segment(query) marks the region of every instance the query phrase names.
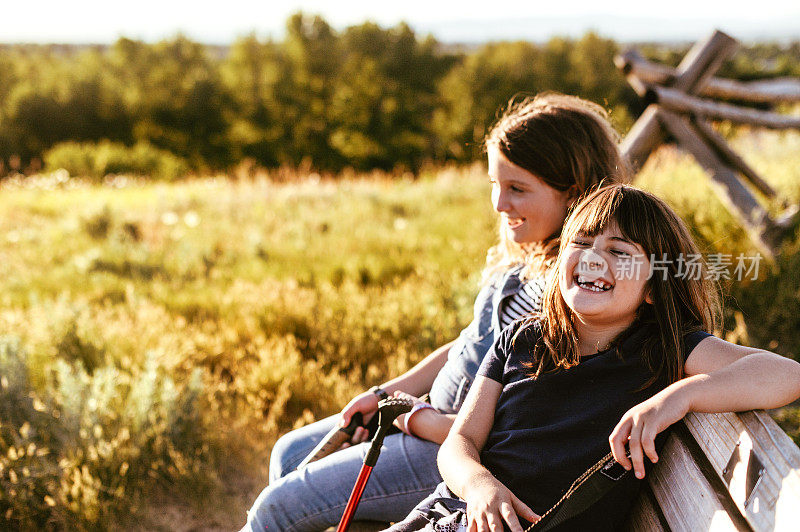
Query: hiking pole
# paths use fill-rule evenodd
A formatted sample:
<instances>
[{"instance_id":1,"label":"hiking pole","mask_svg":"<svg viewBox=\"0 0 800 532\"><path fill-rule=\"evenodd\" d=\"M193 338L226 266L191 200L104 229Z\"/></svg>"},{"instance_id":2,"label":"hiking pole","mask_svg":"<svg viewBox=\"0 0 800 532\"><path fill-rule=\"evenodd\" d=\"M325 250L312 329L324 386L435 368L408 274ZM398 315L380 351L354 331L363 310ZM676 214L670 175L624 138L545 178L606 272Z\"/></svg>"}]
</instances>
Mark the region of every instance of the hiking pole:
<instances>
[{"instance_id":1,"label":"hiking pole","mask_svg":"<svg viewBox=\"0 0 800 532\"><path fill-rule=\"evenodd\" d=\"M302 469L310 463L325 457L340 449L343 443L350 441L357 427L362 425L362 412L355 412L352 416L349 424L345 427L336 426L327 433L319 443L297 467L298 470Z\"/></svg>"},{"instance_id":2,"label":"hiking pole","mask_svg":"<svg viewBox=\"0 0 800 532\"><path fill-rule=\"evenodd\" d=\"M354 487L336 532L346 532L357 508L373 468L377 461L384 438L395 420L399 415L409 412L413 405L413 401L403 398L391 397L380 401L378 405L379 425L365 458Z\"/></svg>"}]
</instances>

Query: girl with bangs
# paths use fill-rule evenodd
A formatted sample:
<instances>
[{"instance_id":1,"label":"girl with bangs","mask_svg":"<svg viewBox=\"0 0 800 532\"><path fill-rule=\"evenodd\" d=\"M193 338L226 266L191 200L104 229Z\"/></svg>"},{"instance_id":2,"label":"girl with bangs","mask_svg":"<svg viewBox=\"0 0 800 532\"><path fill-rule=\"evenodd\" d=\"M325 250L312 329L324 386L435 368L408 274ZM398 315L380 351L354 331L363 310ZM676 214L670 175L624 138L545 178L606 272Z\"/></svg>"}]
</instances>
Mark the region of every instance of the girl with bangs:
<instances>
[{"instance_id":1,"label":"girl with bangs","mask_svg":"<svg viewBox=\"0 0 800 532\"><path fill-rule=\"evenodd\" d=\"M578 477L612 449L613 456L630 474L586 510L555 528L559 530L614 530L620 528L645 472L645 457L655 463L667 428L690 412L718 412L780 407L800 397L800 364L777 354L732 344L710 335L717 325L720 298L703 270L689 275L679 270L684 259L700 255L684 223L661 199L631 186L614 185L597 190L581 201L565 224L553 278L547 284L541 314L506 327L486 357L452 429L441 448L438 461L444 483L392 531L426 530L521 531L555 504Z\"/></svg>"},{"instance_id":2,"label":"girl with bangs","mask_svg":"<svg viewBox=\"0 0 800 532\"><path fill-rule=\"evenodd\" d=\"M465 398L483 358L504 327L531 312L540 312L545 281L557 251L559 238L564 221L575 200L602 181L626 181L629 170L617 147L619 139L601 107L576 97L547 93L512 104L485 138L492 205L499 216L499 243L488 251L481 288L474 304L473 320L456 339L435 350L409 371L355 396L340 413L293 431L279 439L272 450L269 468L270 484L260 494L249 513L244 530L319 531L338 523L366 451L367 428L357 428L348 447L297 470L297 466L334 426L346 426L355 413L361 413L366 424L375 415L380 397L391 395L410 397L417 403L412 412L397 419L398 433L387 436L381 454L354 518L358 520L398 521L441 482L436 465L437 452ZM428 403L419 398L429 393Z\"/></svg>"}]
</instances>

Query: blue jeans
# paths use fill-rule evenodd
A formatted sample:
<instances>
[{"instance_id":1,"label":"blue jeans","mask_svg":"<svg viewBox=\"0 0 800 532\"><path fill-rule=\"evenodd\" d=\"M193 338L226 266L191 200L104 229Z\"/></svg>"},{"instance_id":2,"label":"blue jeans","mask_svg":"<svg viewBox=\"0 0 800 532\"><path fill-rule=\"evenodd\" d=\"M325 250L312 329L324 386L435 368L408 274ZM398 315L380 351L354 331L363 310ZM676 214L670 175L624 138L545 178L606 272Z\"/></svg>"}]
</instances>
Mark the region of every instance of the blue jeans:
<instances>
[{"instance_id":1,"label":"blue jeans","mask_svg":"<svg viewBox=\"0 0 800 532\"><path fill-rule=\"evenodd\" d=\"M369 442L344 449L310 464L300 472L294 469L339 419L336 415L291 432L279 439L272 451L270 462L270 484L261 493L248 513L248 522L244 530L262 531L320 531L339 523L369 446ZM423 499L431 493L442 480L436 465L438 444L400 433L386 436L378 458L353 520L400 521Z\"/></svg>"}]
</instances>

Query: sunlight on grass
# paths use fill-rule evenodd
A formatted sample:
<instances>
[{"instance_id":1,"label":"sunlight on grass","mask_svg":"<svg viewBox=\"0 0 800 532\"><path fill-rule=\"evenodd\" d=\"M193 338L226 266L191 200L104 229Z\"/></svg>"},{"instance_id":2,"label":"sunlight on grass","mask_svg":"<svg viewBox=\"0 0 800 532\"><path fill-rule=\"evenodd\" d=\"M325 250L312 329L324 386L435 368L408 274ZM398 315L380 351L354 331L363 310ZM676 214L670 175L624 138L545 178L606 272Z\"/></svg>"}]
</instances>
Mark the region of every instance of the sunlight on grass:
<instances>
[{"instance_id":1,"label":"sunlight on grass","mask_svg":"<svg viewBox=\"0 0 800 532\"><path fill-rule=\"evenodd\" d=\"M304 180L282 184L209 178L169 184L119 178L108 185L43 177L0 185L0 525L28 528L53 524L94 530L146 513L148 498L160 490L190 502L231 528L242 524L246 507L266 480L265 467L271 445L282 432L337 411L354 394L408 368L434 348L454 338L469 321L486 250L495 240L496 220L489 203L489 187L481 164L468 168L442 170L419 179L349 178L336 181ZM799 244L794 234L775 266L765 265L757 281L726 283L726 337L796 357L800 352ZM658 152L641 172L637 184L664 197L687 220L706 251L732 254L754 252L754 247L714 195L702 170L689 158L668 147ZM800 135L757 133L733 141L761 175L792 202L800 201ZM215 506L202 494L219 493L234 471L250 483ZM796 413L785 411L780 420L796 436Z\"/></svg>"}]
</instances>

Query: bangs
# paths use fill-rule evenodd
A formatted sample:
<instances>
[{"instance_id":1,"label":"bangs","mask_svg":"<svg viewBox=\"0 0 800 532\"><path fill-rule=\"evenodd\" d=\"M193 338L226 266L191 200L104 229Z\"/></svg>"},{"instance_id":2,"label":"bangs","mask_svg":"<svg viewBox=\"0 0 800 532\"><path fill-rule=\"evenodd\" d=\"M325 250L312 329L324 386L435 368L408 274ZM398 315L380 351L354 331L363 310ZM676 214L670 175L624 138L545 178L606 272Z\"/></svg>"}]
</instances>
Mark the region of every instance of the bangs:
<instances>
[{"instance_id":1,"label":"bangs","mask_svg":"<svg viewBox=\"0 0 800 532\"><path fill-rule=\"evenodd\" d=\"M671 383L683 378L686 355L683 340L684 334L701 329L716 331L720 314L719 293L707 274L708 268L683 221L665 202L650 193L628 185L613 184L593 191L580 200L565 224L556 265L558 280L574 257L568 248L577 236L596 237L609 229L619 233L624 239L641 247L650 259L650 274L654 272L653 265L658 261L660 275L648 276L649 301L643 301L636 310L635 320L613 342L621 342L639 330L647 332L648 338L642 346L642 359L652 376L642 389L662 378ZM541 314L542 342L535 347L533 355L535 371L532 376L537 377L544 372L570 368L581 363L581 349L573 310L566 301L559 282L549 281L546 286ZM697 276L680 269L688 257L696 257Z\"/></svg>"},{"instance_id":2,"label":"bangs","mask_svg":"<svg viewBox=\"0 0 800 532\"><path fill-rule=\"evenodd\" d=\"M613 185L597 189L582 200L565 225L562 246L578 235L594 237L611 227L616 227L625 239L640 245L648 254L653 251L648 244L652 241L652 221L655 216L652 201L641 191L631 187Z\"/></svg>"}]
</instances>

